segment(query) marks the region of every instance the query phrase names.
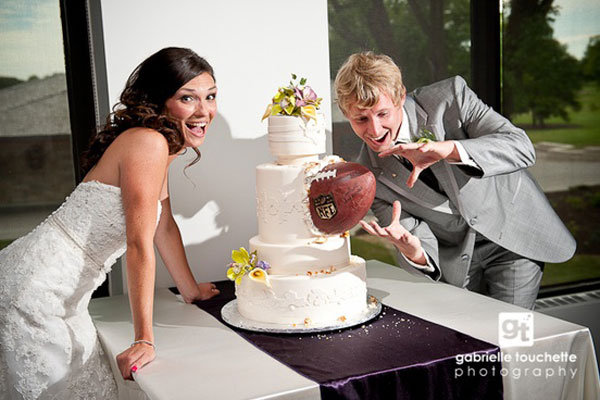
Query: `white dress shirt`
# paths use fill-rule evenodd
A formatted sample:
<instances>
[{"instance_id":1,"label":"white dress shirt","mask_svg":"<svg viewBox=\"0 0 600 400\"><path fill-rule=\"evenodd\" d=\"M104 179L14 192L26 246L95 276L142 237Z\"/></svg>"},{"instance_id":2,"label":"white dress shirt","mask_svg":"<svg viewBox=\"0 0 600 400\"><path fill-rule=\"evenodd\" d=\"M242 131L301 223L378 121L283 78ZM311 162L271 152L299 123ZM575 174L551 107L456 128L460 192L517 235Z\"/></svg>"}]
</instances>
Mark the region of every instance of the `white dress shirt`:
<instances>
[{"instance_id":1,"label":"white dress shirt","mask_svg":"<svg viewBox=\"0 0 600 400\"><path fill-rule=\"evenodd\" d=\"M456 162L447 162L451 164L466 165L482 170L468 154L462 145L459 141L452 141L455 145L459 154L460 161ZM404 117L399 129L397 138L394 145L411 142L409 120ZM423 253L426 260L426 265L417 264L408 259L405 255L401 253L405 260L414 267L421 270L429 272L434 272L435 268L431 262L429 257L423 249ZM407 114L403 107L403 115ZM394 155L398 159L402 156Z\"/></svg>"},{"instance_id":2,"label":"white dress shirt","mask_svg":"<svg viewBox=\"0 0 600 400\"><path fill-rule=\"evenodd\" d=\"M459 154L460 161L456 162L447 162L451 164L466 165L482 170L476 163L468 154L460 142L456 140L452 141L455 145ZM395 145L403 143L408 143L412 142L410 135L410 130L409 121L407 118L403 118L395 143ZM403 107L403 115L406 115L406 112Z\"/></svg>"}]
</instances>

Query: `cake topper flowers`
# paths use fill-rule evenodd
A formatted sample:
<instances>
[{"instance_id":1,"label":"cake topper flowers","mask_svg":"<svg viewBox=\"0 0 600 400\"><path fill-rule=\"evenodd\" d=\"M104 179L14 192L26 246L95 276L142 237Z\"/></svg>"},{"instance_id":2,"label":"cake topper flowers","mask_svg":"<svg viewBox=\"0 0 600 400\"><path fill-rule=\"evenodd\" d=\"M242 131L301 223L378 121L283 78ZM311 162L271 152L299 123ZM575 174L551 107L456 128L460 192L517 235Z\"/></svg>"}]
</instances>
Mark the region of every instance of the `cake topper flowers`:
<instances>
[{"instance_id":1,"label":"cake topper flowers","mask_svg":"<svg viewBox=\"0 0 600 400\"><path fill-rule=\"evenodd\" d=\"M292 79L287 87L280 87L265 111L262 120L270 116L280 115L295 116L301 117L307 122L311 119L316 120L316 112L319 108L322 98L319 98L311 87L306 85L306 78L301 78L298 84L296 82L297 76L292 73Z\"/></svg>"},{"instance_id":2,"label":"cake topper flowers","mask_svg":"<svg viewBox=\"0 0 600 400\"><path fill-rule=\"evenodd\" d=\"M232 251L232 263L228 264L227 277L238 284L240 283L243 276L247 273L250 279L263 283L267 286L271 287L268 276L266 271L270 268L269 264L266 262L258 259L256 250L250 253L243 247L239 247L241 249Z\"/></svg>"}]
</instances>

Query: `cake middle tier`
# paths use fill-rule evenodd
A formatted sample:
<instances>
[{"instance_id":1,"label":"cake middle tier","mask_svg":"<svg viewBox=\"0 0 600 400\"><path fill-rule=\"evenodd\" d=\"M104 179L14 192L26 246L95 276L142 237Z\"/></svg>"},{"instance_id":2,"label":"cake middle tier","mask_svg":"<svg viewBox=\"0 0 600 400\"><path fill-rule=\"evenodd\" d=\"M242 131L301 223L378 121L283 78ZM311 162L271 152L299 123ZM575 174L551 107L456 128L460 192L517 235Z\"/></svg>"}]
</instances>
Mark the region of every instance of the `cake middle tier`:
<instances>
[{"instance_id":1,"label":"cake middle tier","mask_svg":"<svg viewBox=\"0 0 600 400\"><path fill-rule=\"evenodd\" d=\"M268 262L271 268L269 274L279 275L284 274L295 274L320 273L348 265L350 257L350 246L348 237L334 236L320 239L303 239L291 240L284 244L280 243L268 243L262 240L258 235L249 240L250 251L256 250L258 259Z\"/></svg>"},{"instance_id":2,"label":"cake middle tier","mask_svg":"<svg viewBox=\"0 0 600 400\"><path fill-rule=\"evenodd\" d=\"M307 204L307 191L305 187L305 167L301 165L279 165L268 163L256 166L256 189L258 228L259 236L265 241L275 243L284 243L290 240L314 237L307 220L310 216Z\"/></svg>"}]
</instances>

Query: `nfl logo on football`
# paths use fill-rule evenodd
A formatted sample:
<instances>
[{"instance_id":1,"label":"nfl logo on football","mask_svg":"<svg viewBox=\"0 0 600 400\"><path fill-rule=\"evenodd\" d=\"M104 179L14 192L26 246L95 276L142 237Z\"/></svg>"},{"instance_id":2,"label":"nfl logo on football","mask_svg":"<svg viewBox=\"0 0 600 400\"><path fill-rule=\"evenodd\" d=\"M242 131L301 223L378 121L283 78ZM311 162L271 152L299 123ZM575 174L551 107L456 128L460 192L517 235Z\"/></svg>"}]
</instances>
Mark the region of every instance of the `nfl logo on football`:
<instances>
[{"instance_id":1,"label":"nfl logo on football","mask_svg":"<svg viewBox=\"0 0 600 400\"><path fill-rule=\"evenodd\" d=\"M498 318L498 334L500 347L529 347L533 345L534 335L534 317L532 312L500 312Z\"/></svg>"},{"instance_id":2,"label":"nfl logo on football","mask_svg":"<svg viewBox=\"0 0 600 400\"><path fill-rule=\"evenodd\" d=\"M325 195L320 195L314 200L314 204L316 212L319 218L323 220L328 220L334 217L337 213L337 209L332 195L330 193Z\"/></svg>"}]
</instances>

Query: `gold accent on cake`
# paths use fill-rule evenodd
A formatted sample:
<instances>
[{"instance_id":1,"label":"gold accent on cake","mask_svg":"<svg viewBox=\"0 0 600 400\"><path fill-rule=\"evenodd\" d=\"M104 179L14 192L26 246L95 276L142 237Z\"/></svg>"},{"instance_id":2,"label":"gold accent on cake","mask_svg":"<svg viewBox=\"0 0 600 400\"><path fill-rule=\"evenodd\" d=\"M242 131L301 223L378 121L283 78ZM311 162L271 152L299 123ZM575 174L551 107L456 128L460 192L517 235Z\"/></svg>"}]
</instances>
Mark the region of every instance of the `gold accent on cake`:
<instances>
[{"instance_id":1,"label":"gold accent on cake","mask_svg":"<svg viewBox=\"0 0 600 400\"><path fill-rule=\"evenodd\" d=\"M312 161L305 164L305 173L309 171L311 169L315 167L319 166L320 163Z\"/></svg>"},{"instance_id":2,"label":"gold accent on cake","mask_svg":"<svg viewBox=\"0 0 600 400\"><path fill-rule=\"evenodd\" d=\"M317 238L313 241L313 243L318 244L322 244L326 243L328 239L324 236L321 236Z\"/></svg>"}]
</instances>

